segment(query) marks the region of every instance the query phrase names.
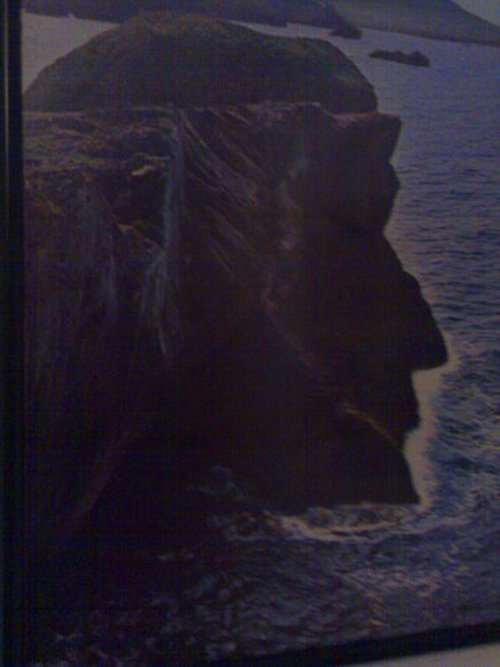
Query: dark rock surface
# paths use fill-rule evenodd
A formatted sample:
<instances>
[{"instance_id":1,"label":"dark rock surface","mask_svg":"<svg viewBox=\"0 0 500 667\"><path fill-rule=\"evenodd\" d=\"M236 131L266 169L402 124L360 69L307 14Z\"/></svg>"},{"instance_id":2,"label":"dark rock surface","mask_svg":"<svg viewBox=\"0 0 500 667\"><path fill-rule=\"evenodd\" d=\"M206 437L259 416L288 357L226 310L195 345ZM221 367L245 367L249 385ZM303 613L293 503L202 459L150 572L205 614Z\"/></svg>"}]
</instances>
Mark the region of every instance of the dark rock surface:
<instances>
[{"instance_id":1,"label":"dark rock surface","mask_svg":"<svg viewBox=\"0 0 500 667\"><path fill-rule=\"evenodd\" d=\"M420 52L416 51L407 54L400 51L392 51L376 50L370 54L370 58L387 60L398 63L403 64L420 67L430 67L430 59Z\"/></svg>"},{"instance_id":2,"label":"dark rock surface","mask_svg":"<svg viewBox=\"0 0 500 667\"><path fill-rule=\"evenodd\" d=\"M328 42L309 39L292 39L267 36L243 27L201 17L160 12L143 15L96 37L45 69L26 91L24 102L26 111L77 111L95 107L121 108L125 106L174 104L178 106L201 106L277 100L319 101L334 111L368 111L375 108L376 98L370 85L355 66L341 52Z\"/></svg>"}]
</instances>

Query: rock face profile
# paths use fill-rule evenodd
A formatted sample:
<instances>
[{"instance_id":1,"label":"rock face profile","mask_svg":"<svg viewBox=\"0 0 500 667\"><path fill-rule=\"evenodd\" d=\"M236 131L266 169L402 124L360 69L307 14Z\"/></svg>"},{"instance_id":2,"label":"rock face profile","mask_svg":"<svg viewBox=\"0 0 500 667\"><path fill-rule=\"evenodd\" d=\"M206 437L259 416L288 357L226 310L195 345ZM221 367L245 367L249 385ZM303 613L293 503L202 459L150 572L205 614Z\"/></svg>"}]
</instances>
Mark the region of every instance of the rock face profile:
<instances>
[{"instance_id":1,"label":"rock face profile","mask_svg":"<svg viewBox=\"0 0 500 667\"><path fill-rule=\"evenodd\" d=\"M398 32L442 40L500 45L500 27L470 13L451 0L388 0L334 0L334 5L338 12L350 22L359 27L392 32Z\"/></svg>"},{"instance_id":2,"label":"rock face profile","mask_svg":"<svg viewBox=\"0 0 500 667\"><path fill-rule=\"evenodd\" d=\"M65 541L99 506L126 533L134 516L139 533L169 521L162 515L189 484L199 484L214 466L228 470L244 496L273 510L292 512L346 502L412 503L418 501L402 450L406 432L418 424L418 408L411 382L412 371L445 362L444 343L416 281L406 273L383 234L399 184L390 162L401 124L397 118L376 112L372 88L345 58L327 44L264 38L242 28L186 17L156 15L138 18L96 39L43 72L27 92L25 122L26 366L28 463L46 483L28 490L36 515L28 518L29 537L43 550ZM175 58L173 37L192 47ZM232 59L247 72L243 80L233 79ZM280 71L288 73L278 90L272 89ZM305 72L325 72L326 79L302 77ZM201 48L209 55L194 70Z\"/></svg>"},{"instance_id":3,"label":"rock face profile","mask_svg":"<svg viewBox=\"0 0 500 667\"><path fill-rule=\"evenodd\" d=\"M370 53L370 58L387 60L398 63L403 64L420 67L430 67L430 59L417 50L408 54L402 52L398 50L392 51L377 50Z\"/></svg>"}]
</instances>

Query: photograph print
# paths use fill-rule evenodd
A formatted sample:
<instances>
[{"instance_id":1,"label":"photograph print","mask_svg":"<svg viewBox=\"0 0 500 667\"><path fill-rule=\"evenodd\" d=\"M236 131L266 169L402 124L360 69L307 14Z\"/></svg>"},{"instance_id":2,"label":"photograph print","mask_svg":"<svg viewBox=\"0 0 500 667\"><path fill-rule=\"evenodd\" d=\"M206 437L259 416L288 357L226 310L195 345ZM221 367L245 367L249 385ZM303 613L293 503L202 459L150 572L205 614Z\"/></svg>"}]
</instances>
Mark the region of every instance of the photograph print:
<instances>
[{"instance_id":1,"label":"photograph print","mask_svg":"<svg viewBox=\"0 0 500 667\"><path fill-rule=\"evenodd\" d=\"M500 326L499 125L500 18L494 1L434 0L23 0L19 15L21 34L23 225L23 491L14 616L14 666L161 666L311 655L315 651L367 659L367 645L390 654L391 642L445 631L477 633L477 640L500 620Z\"/></svg>"}]
</instances>

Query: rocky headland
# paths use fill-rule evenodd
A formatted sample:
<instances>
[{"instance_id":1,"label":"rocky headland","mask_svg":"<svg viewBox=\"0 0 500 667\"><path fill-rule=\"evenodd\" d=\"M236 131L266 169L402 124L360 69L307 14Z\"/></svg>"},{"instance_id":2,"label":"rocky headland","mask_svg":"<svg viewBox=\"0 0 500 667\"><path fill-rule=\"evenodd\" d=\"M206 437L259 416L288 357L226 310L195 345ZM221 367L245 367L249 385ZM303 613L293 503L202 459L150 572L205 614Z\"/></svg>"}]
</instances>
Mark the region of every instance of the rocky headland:
<instances>
[{"instance_id":1,"label":"rocky headland","mask_svg":"<svg viewBox=\"0 0 500 667\"><path fill-rule=\"evenodd\" d=\"M144 11L158 10L191 13L222 19L283 26L290 22L306 24L332 29L336 35L350 37L361 32L336 11L332 1L325 2L321 0L274 0L270 2L263 0L140 0L108 0L104 3L99 0L23 0L23 8L28 12L54 16L66 16L70 14L78 18L115 22L123 22Z\"/></svg>"},{"instance_id":2,"label":"rocky headland","mask_svg":"<svg viewBox=\"0 0 500 667\"><path fill-rule=\"evenodd\" d=\"M107 604L105 589L116 576L129 588L146 572L151 590L150 553L197 551L182 575L174 568L160 586L174 578L168 598L185 595L187 623L195 622L196 647L191 651L183 620L166 632L168 652L197 658L268 650L274 620L262 619L262 596L245 603L245 577L255 578L255 548L268 569L288 567L301 582L308 572L292 565L299 557L280 526L280 514L366 501L397 504L418 502L403 451L406 432L418 424L418 407L411 380L413 370L441 365L446 359L445 345L415 279L405 272L383 233L399 186L390 161L401 128L398 118L377 112L372 87L338 50L328 43L267 38L246 29L196 17L154 14L143 16L97 38L44 71L26 93L25 125L27 469L36 471L26 488L28 554L54 554L65 544L63 596L74 595L86 567L85 593ZM225 603L220 585L206 595L227 622L193 617L191 599L202 561L201 582L209 572L223 572ZM232 63L244 58L247 76L233 79ZM252 615L267 629L264 643L253 633ZM233 615L233 591L243 606L239 620ZM296 633L285 632L284 646L295 647ZM43 650L52 652L41 622ZM127 604L145 604L128 591ZM212 635L213 653L206 653L204 642ZM259 540L244 546L249 533ZM271 536L274 547L261 546Z\"/></svg>"},{"instance_id":3,"label":"rocky headland","mask_svg":"<svg viewBox=\"0 0 500 667\"><path fill-rule=\"evenodd\" d=\"M275 0L268 2L260 0L109 0L103 3L99 0L22 0L22 6L25 11L50 16L67 16L119 23L145 12L158 10L195 14L227 20L282 26L293 23L329 28L332 35L356 39L361 37L363 28L410 34L441 40L488 44L496 46L500 45L500 28L464 9L451 0L441 0L438 4L432 0L306 0Z\"/></svg>"},{"instance_id":4,"label":"rocky headland","mask_svg":"<svg viewBox=\"0 0 500 667\"><path fill-rule=\"evenodd\" d=\"M405 273L383 234L399 184L389 160L399 133L399 119L375 112L372 88L338 51L326 43L265 38L247 29L202 20L207 46L220 31L232 47L242 39L249 62L248 44L275 46L275 63L260 50L267 65L265 75L256 66L247 91L231 77L205 94L210 105L198 106L204 99L206 76L213 81L219 66L219 44L201 65L204 75L188 80L186 58L175 73L163 75L163 60L145 70L144 63L156 53L168 62L172 33L201 44L200 20L151 14L97 38L44 71L26 93L26 209L29 370L37 437L51 438L55 457L68 458L87 471L74 487L65 473L68 490L78 506L113 458L110 452L135 445L140 457L176 451L230 467L243 488L280 509L298 511L312 505L362 501L413 502L416 498L401 451L405 433L418 422L411 372L444 361L444 345L415 280ZM291 52L296 59L296 85L273 91L271 85ZM302 72L317 67L329 63L333 87L312 76L301 91ZM107 75L92 80L99 68L98 53L105 60ZM124 56L129 46L140 65ZM127 64L131 77L124 83ZM59 451L61 441L72 443Z\"/></svg>"},{"instance_id":5,"label":"rocky headland","mask_svg":"<svg viewBox=\"0 0 500 667\"><path fill-rule=\"evenodd\" d=\"M387 0L333 0L334 7L342 16L355 25L364 28L403 33L441 40L486 44L494 46L500 46L500 27L493 24L467 11L451 0Z\"/></svg>"},{"instance_id":6,"label":"rocky headland","mask_svg":"<svg viewBox=\"0 0 500 667\"><path fill-rule=\"evenodd\" d=\"M402 64L419 67L430 67L430 59L419 51L414 51L410 53L405 53L398 50L394 51L376 50L370 53L370 58L386 60Z\"/></svg>"}]
</instances>

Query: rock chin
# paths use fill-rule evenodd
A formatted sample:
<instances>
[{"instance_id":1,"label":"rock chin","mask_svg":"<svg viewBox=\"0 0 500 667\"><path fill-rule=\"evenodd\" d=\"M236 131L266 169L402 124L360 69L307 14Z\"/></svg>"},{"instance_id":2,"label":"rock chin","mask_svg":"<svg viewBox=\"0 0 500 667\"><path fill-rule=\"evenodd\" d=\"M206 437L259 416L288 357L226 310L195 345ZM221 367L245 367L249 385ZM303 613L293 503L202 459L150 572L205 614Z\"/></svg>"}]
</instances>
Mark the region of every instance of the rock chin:
<instances>
[{"instance_id":1,"label":"rock chin","mask_svg":"<svg viewBox=\"0 0 500 667\"><path fill-rule=\"evenodd\" d=\"M188 483L197 484L214 464L228 469L243 492L272 508L295 512L312 506L365 501L400 503L417 501L402 449L406 432L418 423L417 405L411 382L412 371L445 362L444 343L415 280L405 272L383 234L399 183L389 162L401 126L397 118L379 113L333 114L319 104L294 102L169 110L152 107L98 112L26 115L26 291L28 444L39 473L53 485L32 498L38 509L38 533L50 544L68 536L97 503L114 509L116 522L128 520L123 496L135 503L144 522Z\"/></svg>"}]
</instances>

